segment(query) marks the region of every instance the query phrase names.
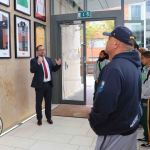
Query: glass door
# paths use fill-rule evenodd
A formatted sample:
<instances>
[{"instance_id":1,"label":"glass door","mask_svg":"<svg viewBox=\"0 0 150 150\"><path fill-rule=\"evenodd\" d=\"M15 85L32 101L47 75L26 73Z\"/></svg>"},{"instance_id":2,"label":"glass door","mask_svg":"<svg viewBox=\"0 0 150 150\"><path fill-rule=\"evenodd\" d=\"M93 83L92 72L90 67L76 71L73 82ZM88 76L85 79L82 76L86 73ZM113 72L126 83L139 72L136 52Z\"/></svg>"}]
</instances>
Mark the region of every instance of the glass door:
<instances>
[{"instance_id":1,"label":"glass door","mask_svg":"<svg viewBox=\"0 0 150 150\"><path fill-rule=\"evenodd\" d=\"M52 102L58 104L62 103L71 104L92 105L93 101L92 102L93 96L94 87L93 70L93 63L97 60L99 49L104 49L105 41L100 33L102 33L102 30L107 31L109 26L113 27L119 25L123 25L124 21L123 20L123 13L119 10L110 11L92 12L92 17L84 19L79 19L77 13L72 14L56 15L51 15L51 56L53 59L58 58L62 58L62 71L55 73L58 75L53 76L54 80L53 96L54 95ZM89 25L89 31L86 26L84 25L90 22L94 22ZM112 22L107 22L107 20L112 20ZM86 36L89 34L90 38ZM97 21L101 21L98 24ZM93 29L91 32L91 28ZM96 27L95 29L94 24Z\"/></svg>"},{"instance_id":2,"label":"glass door","mask_svg":"<svg viewBox=\"0 0 150 150\"><path fill-rule=\"evenodd\" d=\"M86 80L85 76L86 72L85 67L86 67L85 56L85 45L84 31L86 31L82 29L86 26L84 26L84 23L79 23L75 24L71 23L73 24L62 24L60 25L61 31L61 41L62 61L62 103L73 104L85 104L86 94L85 95Z\"/></svg>"},{"instance_id":3,"label":"glass door","mask_svg":"<svg viewBox=\"0 0 150 150\"><path fill-rule=\"evenodd\" d=\"M115 25L115 20L113 19L107 19L106 17L106 19L98 21L87 21L86 24L86 62L86 105L93 105L93 99L95 88L95 80L99 79L98 78L98 76L97 72L99 72L97 65L97 60L98 62L99 55L102 50L105 50L108 37L103 35L103 32L110 32L114 29ZM103 68L108 60L106 60L102 62L100 64L101 69Z\"/></svg>"}]
</instances>

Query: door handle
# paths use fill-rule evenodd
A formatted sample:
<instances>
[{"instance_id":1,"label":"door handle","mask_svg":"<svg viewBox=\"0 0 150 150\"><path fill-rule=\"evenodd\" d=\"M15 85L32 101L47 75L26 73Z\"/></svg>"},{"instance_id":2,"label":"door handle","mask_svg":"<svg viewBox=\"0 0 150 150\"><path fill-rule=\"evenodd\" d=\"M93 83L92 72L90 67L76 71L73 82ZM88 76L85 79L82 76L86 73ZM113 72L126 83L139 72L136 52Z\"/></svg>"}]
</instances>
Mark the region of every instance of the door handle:
<instances>
[{"instance_id":1,"label":"door handle","mask_svg":"<svg viewBox=\"0 0 150 150\"><path fill-rule=\"evenodd\" d=\"M68 65L66 61L65 62L65 70L69 69L68 68Z\"/></svg>"},{"instance_id":2,"label":"door handle","mask_svg":"<svg viewBox=\"0 0 150 150\"><path fill-rule=\"evenodd\" d=\"M84 55L83 59L83 63L86 64L86 57Z\"/></svg>"}]
</instances>

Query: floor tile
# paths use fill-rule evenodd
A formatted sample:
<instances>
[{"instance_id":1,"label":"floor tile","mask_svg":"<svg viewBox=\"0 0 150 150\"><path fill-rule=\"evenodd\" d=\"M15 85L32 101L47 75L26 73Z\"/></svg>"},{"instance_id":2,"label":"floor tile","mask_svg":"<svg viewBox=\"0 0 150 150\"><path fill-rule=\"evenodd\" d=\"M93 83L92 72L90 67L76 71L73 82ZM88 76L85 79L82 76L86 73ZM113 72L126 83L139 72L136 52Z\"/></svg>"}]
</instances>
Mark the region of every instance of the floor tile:
<instances>
[{"instance_id":1,"label":"floor tile","mask_svg":"<svg viewBox=\"0 0 150 150\"><path fill-rule=\"evenodd\" d=\"M79 150L94 150L94 147L82 146L81 147L80 145Z\"/></svg>"},{"instance_id":2,"label":"floor tile","mask_svg":"<svg viewBox=\"0 0 150 150\"><path fill-rule=\"evenodd\" d=\"M14 148L2 145L0 145L0 150L14 150Z\"/></svg>"},{"instance_id":3,"label":"floor tile","mask_svg":"<svg viewBox=\"0 0 150 150\"><path fill-rule=\"evenodd\" d=\"M38 132L33 136L30 138L44 141L54 142L61 143L70 143L68 142L72 139L72 135L64 134L60 134L48 132L44 131L46 132Z\"/></svg>"},{"instance_id":4,"label":"floor tile","mask_svg":"<svg viewBox=\"0 0 150 150\"><path fill-rule=\"evenodd\" d=\"M11 148L11 146L14 147L27 149L28 148L35 143L35 140L31 140L30 138L26 139L28 138L15 137L6 135L0 138L0 145L10 146Z\"/></svg>"},{"instance_id":5,"label":"floor tile","mask_svg":"<svg viewBox=\"0 0 150 150\"><path fill-rule=\"evenodd\" d=\"M80 136L74 136L72 140L71 139L70 144L82 145L81 146L83 145L84 146L91 146L93 142L94 138L90 137Z\"/></svg>"},{"instance_id":6,"label":"floor tile","mask_svg":"<svg viewBox=\"0 0 150 150\"><path fill-rule=\"evenodd\" d=\"M63 144L59 144L47 142L40 141L38 142L29 148L29 150L78 150L79 148L79 147L75 145Z\"/></svg>"},{"instance_id":7,"label":"floor tile","mask_svg":"<svg viewBox=\"0 0 150 150\"><path fill-rule=\"evenodd\" d=\"M36 117L34 117L29 120L22 125L5 135L1 137L0 138L0 150L94 150L96 142L97 136L90 127L89 123L87 119L66 117L54 116L52 118L54 122L54 124L52 125L48 124L46 120L44 112L43 113L43 118L42 122L43 122L42 126L37 126L36 121L37 123ZM136 138L142 138L143 136L143 132L142 128L138 128L138 137ZM148 150L141 147L139 146L143 143L137 141L137 150Z\"/></svg>"}]
</instances>

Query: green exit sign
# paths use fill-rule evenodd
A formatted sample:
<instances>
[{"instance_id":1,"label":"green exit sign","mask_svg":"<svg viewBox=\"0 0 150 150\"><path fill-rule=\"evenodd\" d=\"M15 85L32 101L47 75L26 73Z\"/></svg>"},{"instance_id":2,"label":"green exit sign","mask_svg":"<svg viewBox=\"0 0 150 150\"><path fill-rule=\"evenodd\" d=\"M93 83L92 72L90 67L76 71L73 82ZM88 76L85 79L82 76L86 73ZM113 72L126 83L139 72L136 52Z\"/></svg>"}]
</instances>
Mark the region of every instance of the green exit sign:
<instances>
[{"instance_id":1,"label":"green exit sign","mask_svg":"<svg viewBox=\"0 0 150 150\"><path fill-rule=\"evenodd\" d=\"M81 11L79 12L78 13L78 18L90 18L91 16L91 12L89 11Z\"/></svg>"}]
</instances>

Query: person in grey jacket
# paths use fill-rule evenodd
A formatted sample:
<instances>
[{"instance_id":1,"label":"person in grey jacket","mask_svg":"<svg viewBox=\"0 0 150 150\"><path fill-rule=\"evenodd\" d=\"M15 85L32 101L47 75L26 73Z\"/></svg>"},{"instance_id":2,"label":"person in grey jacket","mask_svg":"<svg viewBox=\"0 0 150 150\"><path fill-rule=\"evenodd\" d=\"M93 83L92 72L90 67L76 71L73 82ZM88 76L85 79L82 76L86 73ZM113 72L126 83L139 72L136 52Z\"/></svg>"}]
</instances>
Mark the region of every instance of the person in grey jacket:
<instances>
[{"instance_id":1,"label":"person in grey jacket","mask_svg":"<svg viewBox=\"0 0 150 150\"><path fill-rule=\"evenodd\" d=\"M143 81L142 86L142 95L141 93L142 101L143 115L141 119L141 124L144 130L144 138L142 139L138 139L139 141L143 141L147 142L141 145L141 146L145 147L149 147L150 149L150 51L146 51L142 53L142 63L146 66L148 71L147 70L147 75L145 80Z\"/></svg>"}]
</instances>

